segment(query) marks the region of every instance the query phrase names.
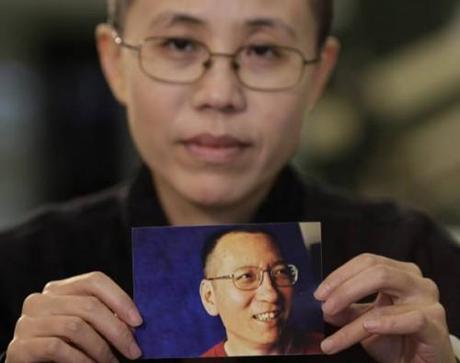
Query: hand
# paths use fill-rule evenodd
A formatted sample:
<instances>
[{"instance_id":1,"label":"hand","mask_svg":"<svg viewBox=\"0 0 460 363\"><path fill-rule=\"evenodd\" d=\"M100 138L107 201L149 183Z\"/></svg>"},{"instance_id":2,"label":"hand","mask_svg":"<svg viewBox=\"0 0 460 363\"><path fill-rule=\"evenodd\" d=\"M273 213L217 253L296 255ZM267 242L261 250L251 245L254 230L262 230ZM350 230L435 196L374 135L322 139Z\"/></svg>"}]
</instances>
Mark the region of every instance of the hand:
<instances>
[{"instance_id":1,"label":"hand","mask_svg":"<svg viewBox=\"0 0 460 363\"><path fill-rule=\"evenodd\" d=\"M16 325L14 337L8 347L6 357L6 363L51 361L58 362L118 362L109 346L111 345L128 358L135 359L142 355L133 337L132 328L141 324L142 320L132 300L123 290L104 274L99 272L95 272L63 280L48 283L42 293L33 294L27 297L23 305L22 314Z\"/></svg>"},{"instance_id":2,"label":"hand","mask_svg":"<svg viewBox=\"0 0 460 363\"><path fill-rule=\"evenodd\" d=\"M423 277L421 271L416 265L369 254L364 254L353 259L327 277L315 293L315 297L323 303L322 307L326 321L342 328L323 341L321 347L326 354L334 354L360 342L368 354L381 363L455 363L455 358L449 337L444 308L440 305L438 288L433 281ZM368 304L358 304L357 302L376 293L375 302Z\"/></svg>"}]
</instances>

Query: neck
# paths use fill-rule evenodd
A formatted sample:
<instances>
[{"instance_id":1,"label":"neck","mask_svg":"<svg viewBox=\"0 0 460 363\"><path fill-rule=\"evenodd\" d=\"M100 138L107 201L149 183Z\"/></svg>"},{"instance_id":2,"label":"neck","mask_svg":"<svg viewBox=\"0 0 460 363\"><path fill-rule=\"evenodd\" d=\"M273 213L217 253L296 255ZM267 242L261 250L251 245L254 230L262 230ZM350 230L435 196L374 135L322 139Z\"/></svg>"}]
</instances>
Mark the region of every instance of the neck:
<instances>
[{"instance_id":1,"label":"neck","mask_svg":"<svg viewBox=\"0 0 460 363\"><path fill-rule=\"evenodd\" d=\"M270 191L272 183L252 193L241 201L224 205L201 205L188 200L184 198L175 190L158 178L153 178L155 184L160 202L168 220L171 225L181 225L185 226L194 225L207 225L230 224L246 223L250 222L262 201Z\"/></svg>"},{"instance_id":2,"label":"neck","mask_svg":"<svg viewBox=\"0 0 460 363\"><path fill-rule=\"evenodd\" d=\"M287 336L280 338L276 344L256 345L242 344L242 342L227 340L224 344L224 348L227 356L262 356L281 355L288 354L291 343L291 339Z\"/></svg>"}]
</instances>

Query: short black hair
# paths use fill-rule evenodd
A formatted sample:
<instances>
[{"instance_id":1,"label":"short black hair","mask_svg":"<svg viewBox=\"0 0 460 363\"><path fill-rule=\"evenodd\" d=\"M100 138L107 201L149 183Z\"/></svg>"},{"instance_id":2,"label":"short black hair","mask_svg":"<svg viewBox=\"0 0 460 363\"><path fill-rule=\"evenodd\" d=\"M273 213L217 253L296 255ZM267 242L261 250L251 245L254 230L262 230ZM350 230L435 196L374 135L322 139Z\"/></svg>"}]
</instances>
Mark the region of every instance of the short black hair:
<instances>
[{"instance_id":1,"label":"short black hair","mask_svg":"<svg viewBox=\"0 0 460 363\"><path fill-rule=\"evenodd\" d=\"M333 16L334 15L333 8L333 0L308 0L312 7L315 17L318 21L318 44L321 48L331 31ZM131 5L134 0L107 0L108 10L108 21L115 29L121 33L123 33L125 17L130 5Z\"/></svg>"},{"instance_id":2,"label":"short black hair","mask_svg":"<svg viewBox=\"0 0 460 363\"><path fill-rule=\"evenodd\" d=\"M107 11L108 23L118 31L118 32L122 33L124 29L125 18L128 10L133 0L107 0Z\"/></svg>"},{"instance_id":3,"label":"short black hair","mask_svg":"<svg viewBox=\"0 0 460 363\"><path fill-rule=\"evenodd\" d=\"M203 273L206 275L206 268L209 262L210 257L217 246L220 240L225 236L229 234L238 233L262 234L268 237L275 246L279 249L279 244L276 237L270 232L260 226L255 225L253 226L247 225L249 226L236 227L232 226L224 227L213 233L207 238L201 250L201 261Z\"/></svg>"},{"instance_id":4,"label":"short black hair","mask_svg":"<svg viewBox=\"0 0 460 363\"><path fill-rule=\"evenodd\" d=\"M333 0L310 0L314 14L315 17L318 21L318 45L319 47L323 46L327 38L331 32L333 17L334 17Z\"/></svg>"}]
</instances>

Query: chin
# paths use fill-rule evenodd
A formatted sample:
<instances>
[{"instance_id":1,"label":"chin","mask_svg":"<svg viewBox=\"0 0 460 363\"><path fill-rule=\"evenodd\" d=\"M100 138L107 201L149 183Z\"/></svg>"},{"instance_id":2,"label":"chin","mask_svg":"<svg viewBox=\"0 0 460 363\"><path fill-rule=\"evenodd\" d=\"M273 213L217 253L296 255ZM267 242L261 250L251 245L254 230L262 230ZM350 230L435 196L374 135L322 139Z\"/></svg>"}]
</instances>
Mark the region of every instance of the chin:
<instances>
[{"instance_id":1,"label":"chin","mask_svg":"<svg viewBox=\"0 0 460 363\"><path fill-rule=\"evenodd\" d=\"M246 202L254 195L254 191L260 190L261 186L257 187L257 183L255 183L256 177L252 177L246 173L243 175L213 174L205 173L207 174L196 175L189 178L179 186L190 201L197 205L209 208L218 208L235 206Z\"/></svg>"},{"instance_id":2,"label":"chin","mask_svg":"<svg viewBox=\"0 0 460 363\"><path fill-rule=\"evenodd\" d=\"M239 203L245 199L247 192L241 190L237 190L232 186L228 186L221 184L219 185L204 184L198 185L194 188L189 188L185 193L190 201L194 204L202 207L211 208L218 208L229 207Z\"/></svg>"}]
</instances>

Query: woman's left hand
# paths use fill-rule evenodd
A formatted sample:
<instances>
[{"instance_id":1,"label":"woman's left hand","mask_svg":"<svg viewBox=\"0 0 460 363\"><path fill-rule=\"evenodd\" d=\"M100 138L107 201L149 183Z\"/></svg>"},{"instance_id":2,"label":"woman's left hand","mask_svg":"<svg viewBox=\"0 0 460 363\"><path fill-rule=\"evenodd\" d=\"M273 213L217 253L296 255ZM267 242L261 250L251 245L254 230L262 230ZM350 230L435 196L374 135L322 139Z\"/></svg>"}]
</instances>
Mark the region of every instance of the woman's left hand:
<instances>
[{"instance_id":1,"label":"woman's left hand","mask_svg":"<svg viewBox=\"0 0 460 363\"><path fill-rule=\"evenodd\" d=\"M335 271L324 280L315 293L315 297L323 303L322 308L326 322L342 328L322 342L322 350L327 354L335 354L359 342L372 358L382 363L456 363L449 336L444 307L439 303L439 290L432 280L424 278L420 270L416 265L369 254L363 254L353 259ZM360 304L356 302L376 294L375 302L368 304Z\"/></svg>"}]
</instances>

